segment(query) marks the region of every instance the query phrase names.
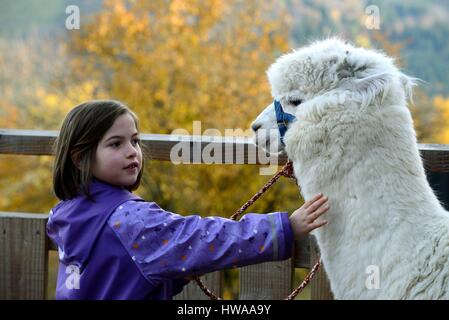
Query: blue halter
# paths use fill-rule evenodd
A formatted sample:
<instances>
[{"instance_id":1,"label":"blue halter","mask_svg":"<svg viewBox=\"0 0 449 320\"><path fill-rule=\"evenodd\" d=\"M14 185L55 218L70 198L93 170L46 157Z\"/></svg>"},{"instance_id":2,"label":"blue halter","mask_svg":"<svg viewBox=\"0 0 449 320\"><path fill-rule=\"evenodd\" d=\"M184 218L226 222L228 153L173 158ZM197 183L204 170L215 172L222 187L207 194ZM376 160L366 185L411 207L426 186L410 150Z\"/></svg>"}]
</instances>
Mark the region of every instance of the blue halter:
<instances>
[{"instance_id":1,"label":"blue halter","mask_svg":"<svg viewBox=\"0 0 449 320\"><path fill-rule=\"evenodd\" d=\"M288 128L288 124L296 120L296 118L293 114L286 113L283 111L282 106L280 102L276 100L274 100L274 105L276 116L277 123L279 130L281 143L284 145L284 143L283 139L286 132Z\"/></svg>"}]
</instances>

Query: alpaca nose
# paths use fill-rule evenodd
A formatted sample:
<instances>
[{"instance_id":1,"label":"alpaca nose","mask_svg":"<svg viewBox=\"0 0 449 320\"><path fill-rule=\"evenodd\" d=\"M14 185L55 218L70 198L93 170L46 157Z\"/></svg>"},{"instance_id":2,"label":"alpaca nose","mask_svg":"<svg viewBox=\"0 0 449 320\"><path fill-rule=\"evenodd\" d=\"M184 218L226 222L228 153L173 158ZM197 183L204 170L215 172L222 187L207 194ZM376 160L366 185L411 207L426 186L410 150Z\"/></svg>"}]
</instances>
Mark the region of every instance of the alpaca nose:
<instances>
[{"instance_id":1,"label":"alpaca nose","mask_svg":"<svg viewBox=\"0 0 449 320\"><path fill-rule=\"evenodd\" d=\"M254 132L257 132L258 129L260 129L261 125L257 123L253 123L251 127Z\"/></svg>"}]
</instances>

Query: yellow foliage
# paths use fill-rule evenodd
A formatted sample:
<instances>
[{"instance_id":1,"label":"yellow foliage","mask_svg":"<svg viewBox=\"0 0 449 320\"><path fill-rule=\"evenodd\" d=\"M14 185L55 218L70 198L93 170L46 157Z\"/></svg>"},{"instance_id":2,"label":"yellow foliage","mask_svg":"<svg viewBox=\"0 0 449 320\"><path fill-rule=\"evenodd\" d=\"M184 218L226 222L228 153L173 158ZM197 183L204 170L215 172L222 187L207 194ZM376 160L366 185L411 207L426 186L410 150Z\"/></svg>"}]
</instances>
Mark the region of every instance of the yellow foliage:
<instances>
[{"instance_id":1,"label":"yellow foliage","mask_svg":"<svg viewBox=\"0 0 449 320\"><path fill-rule=\"evenodd\" d=\"M88 72L111 97L116 97L130 106L140 116L142 132L159 133L169 133L178 128L183 128L192 133L192 120L201 121L203 131L209 128L216 129L223 133L226 128L241 128L243 133L258 113L271 99L265 71L269 65L280 53L288 50L288 16L275 1L211 0L169 1L155 0L147 2L106 1L106 8L94 18L95 23L85 26L88 32L76 34L70 51L84 56L83 69L72 69L80 77ZM180 166L152 161L146 169L145 180L138 192L145 198L157 201L165 208L184 213L221 214L228 216L260 187L267 177L257 175L259 167L239 166ZM290 195L284 203L265 200L261 201L255 209L262 211L273 210L275 206L285 210L297 206L299 202L296 188L278 190L279 194Z\"/></svg>"},{"instance_id":2,"label":"yellow foliage","mask_svg":"<svg viewBox=\"0 0 449 320\"><path fill-rule=\"evenodd\" d=\"M436 96L433 100L433 103L438 112L440 116L440 121L445 124L444 125L438 133L436 137L436 142L439 143L445 144L449 144L449 96L448 98L444 98L440 96Z\"/></svg>"},{"instance_id":3,"label":"yellow foliage","mask_svg":"<svg viewBox=\"0 0 449 320\"><path fill-rule=\"evenodd\" d=\"M372 45L369 37L365 35L360 34L356 36L355 41L356 44L362 47L368 48L372 47Z\"/></svg>"},{"instance_id":4,"label":"yellow foliage","mask_svg":"<svg viewBox=\"0 0 449 320\"><path fill-rule=\"evenodd\" d=\"M211 0L169 1L162 0L142 1L107 0L103 10L85 21L82 32L74 32L67 43L61 43L56 49L43 41L8 51L11 57L19 55L16 66L7 66L7 59L1 60L7 73L11 75L22 72L18 86L4 88L10 107L1 109L8 119L18 119L15 123L2 123L2 127L9 125L21 128L46 129L57 129L68 110L78 103L94 98L109 98L118 99L129 105L140 117L142 133L169 133L178 128L184 128L193 133L191 128L194 120L201 121L203 131L212 127L223 133L226 128L241 128L244 133L251 121L271 99L265 71L276 56L288 50L288 21L292 20L276 1ZM142 186L138 192L147 199L159 202L164 208L183 213L220 214L228 216L258 189L268 177L259 176L258 166L192 165L175 166L170 163L151 161L147 167ZM22 157L10 156L7 161L0 161L0 187L4 191L0 202L1 210L45 212L55 203L51 190L51 157L41 162L39 157ZM263 213L274 209L289 210L300 205L296 188L279 187L253 208ZM54 74L54 83L49 84L39 78L42 55L54 58L45 60L44 75ZM37 81L30 86L23 85L25 79L34 77ZM6 163L12 161L18 165L12 170ZM22 99L18 104L14 101L19 95ZM274 200L283 196L283 202ZM43 201L28 201L39 198ZM35 187L40 184L46 187Z\"/></svg>"}]
</instances>

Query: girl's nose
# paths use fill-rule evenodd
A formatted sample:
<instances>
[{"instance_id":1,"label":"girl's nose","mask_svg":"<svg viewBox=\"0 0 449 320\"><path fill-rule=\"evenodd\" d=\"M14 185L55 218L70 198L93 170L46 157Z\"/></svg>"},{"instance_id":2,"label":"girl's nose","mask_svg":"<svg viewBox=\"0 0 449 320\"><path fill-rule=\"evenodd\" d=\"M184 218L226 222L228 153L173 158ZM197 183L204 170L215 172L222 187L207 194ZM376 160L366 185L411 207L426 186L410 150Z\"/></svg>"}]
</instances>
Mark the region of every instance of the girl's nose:
<instances>
[{"instance_id":1,"label":"girl's nose","mask_svg":"<svg viewBox=\"0 0 449 320\"><path fill-rule=\"evenodd\" d=\"M129 146L127 153L128 156L132 156L134 157L136 156L138 152L137 149L137 145L135 146L131 144L133 143L130 143Z\"/></svg>"}]
</instances>

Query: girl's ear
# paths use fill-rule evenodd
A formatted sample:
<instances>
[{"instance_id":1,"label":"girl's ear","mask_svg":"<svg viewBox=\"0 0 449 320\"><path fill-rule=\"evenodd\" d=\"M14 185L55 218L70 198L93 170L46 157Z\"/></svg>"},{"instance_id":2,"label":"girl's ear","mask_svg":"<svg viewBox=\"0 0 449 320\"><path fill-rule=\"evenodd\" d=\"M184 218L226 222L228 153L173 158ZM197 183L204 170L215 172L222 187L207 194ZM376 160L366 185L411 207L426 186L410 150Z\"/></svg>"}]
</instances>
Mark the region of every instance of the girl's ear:
<instances>
[{"instance_id":1,"label":"girl's ear","mask_svg":"<svg viewBox=\"0 0 449 320\"><path fill-rule=\"evenodd\" d=\"M71 151L70 156L71 154L71 159L73 163L76 167L77 168L80 170L80 164L79 153L75 152L76 151Z\"/></svg>"}]
</instances>

